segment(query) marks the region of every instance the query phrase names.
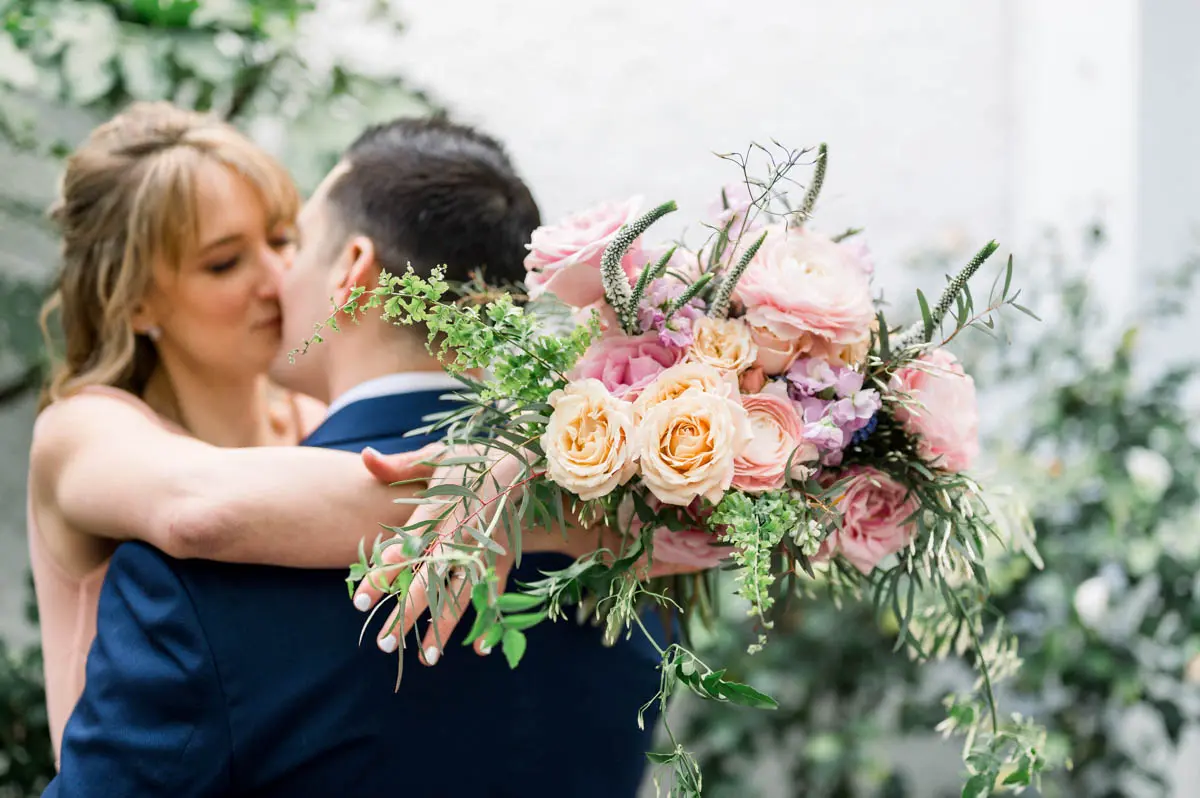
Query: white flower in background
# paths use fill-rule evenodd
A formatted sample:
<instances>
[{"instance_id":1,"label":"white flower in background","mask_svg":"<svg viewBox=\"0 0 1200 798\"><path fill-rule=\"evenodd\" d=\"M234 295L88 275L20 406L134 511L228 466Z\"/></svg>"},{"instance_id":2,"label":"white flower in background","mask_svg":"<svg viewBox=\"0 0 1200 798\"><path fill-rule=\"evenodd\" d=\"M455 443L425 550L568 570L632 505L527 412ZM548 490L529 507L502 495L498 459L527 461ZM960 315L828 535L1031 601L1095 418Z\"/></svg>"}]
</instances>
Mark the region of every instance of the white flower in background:
<instances>
[{"instance_id":1,"label":"white flower in background","mask_svg":"<svg viewBox=\"0 0 1200 798\"><path fill-rule=\"evenodd\" d=\"M1156 501L1163 495L1170 484L1173 474L1171 465L1160 453L1141 447L1133 447L1127 453L1125 459L1125 467L1136 487L1152 501Z\"/></svg>"},{"instance_id":2,"label":"white flower in background","mask_svg":"<svg viewBox=\"0 0 1200 798\"><path fill-rule=\"evenodd\" d=\"M1075 610L1083 624L1091 628L1095 628L1100 625L1107 613L1111 596L1111 591L1109 580L1103 575L1097 575L1086 580L1079 585L1075 592L1073 603Z\"/></svg>"}]
</instances>

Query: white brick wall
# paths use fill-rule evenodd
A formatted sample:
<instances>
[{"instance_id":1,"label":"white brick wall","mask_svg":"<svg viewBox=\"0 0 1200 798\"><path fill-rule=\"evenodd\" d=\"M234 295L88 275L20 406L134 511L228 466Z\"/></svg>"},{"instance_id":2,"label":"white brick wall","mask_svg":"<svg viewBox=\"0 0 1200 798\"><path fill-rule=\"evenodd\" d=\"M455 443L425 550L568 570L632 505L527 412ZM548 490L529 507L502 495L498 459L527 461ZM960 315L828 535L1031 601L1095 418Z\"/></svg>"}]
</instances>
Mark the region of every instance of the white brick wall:
<instances>
[{"instance_id":1,"label":"white brick wall","mask_svg":"<svg viewBox=\"0 0 1200 798\"><path fill-rule=\"evenodd\" d=\"M750 142L775 140L794 148L830 142L831 166L818 222L838 232L851 224L867 226L872 246L885 262L940 237L962 238L965 246L1011 235L1009 147L1012 123L1007 82L1009 59L1004 0L928 0L916 5L878 1L852 4L799 0L650 0L524 0L516 2L451 2L408 4L409 29L390 51L343 28L331 46L360 54L368 62L387 57L466 120L476 122L506 141L549 220L601 200L643 193L652 201L676 198L682 211L661 224L666 234L697 218L722 183L739 177L736 169L711 153L744 150Z\"/></svg>"}]
</instances>

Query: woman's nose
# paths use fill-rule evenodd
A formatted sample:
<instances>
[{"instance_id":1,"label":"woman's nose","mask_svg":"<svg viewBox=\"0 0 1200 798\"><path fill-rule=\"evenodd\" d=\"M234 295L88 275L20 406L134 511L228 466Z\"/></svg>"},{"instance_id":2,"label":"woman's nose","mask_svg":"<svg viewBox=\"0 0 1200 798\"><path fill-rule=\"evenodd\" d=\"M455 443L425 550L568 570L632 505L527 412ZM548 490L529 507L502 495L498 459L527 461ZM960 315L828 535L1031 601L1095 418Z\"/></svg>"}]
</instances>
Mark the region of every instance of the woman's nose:
<instances>
[{"instance_id":1,"label":"woman's nose","mask_svg":"<svg viewBox=\"0 0 1200 798\"><path fill-rule=\"evenodd\" d=\"M285 256L270 249L269 255L264 261L264 265L259 283L259 294L266 298L278 298L283 275L289 265Z\"/></svg>"}]
</instances>

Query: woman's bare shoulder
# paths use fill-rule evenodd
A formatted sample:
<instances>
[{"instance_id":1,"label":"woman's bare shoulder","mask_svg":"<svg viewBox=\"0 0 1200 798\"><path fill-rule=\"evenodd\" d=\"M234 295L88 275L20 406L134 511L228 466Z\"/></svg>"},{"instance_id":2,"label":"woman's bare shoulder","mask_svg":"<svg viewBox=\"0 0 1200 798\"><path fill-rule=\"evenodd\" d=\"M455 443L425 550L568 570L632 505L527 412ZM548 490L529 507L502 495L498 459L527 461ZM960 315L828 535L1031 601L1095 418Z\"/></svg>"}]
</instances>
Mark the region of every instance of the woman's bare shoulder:
<instances>
[{"instance_id":1,"label":"woman's bare shoulder","mask_svg":"<svg viewBox=\"0 0 1200 798\"><path fill-rule=\"evenodd\" d=\"M164 423L152 409L136 396L120 389L93 387L54 401L40 411L33 424L30 458L31 470L37 471L47 467L53 468L77 446L86 444L99 438L111 439L141 429L165 429Z\"/></svg>"}]
</instances>

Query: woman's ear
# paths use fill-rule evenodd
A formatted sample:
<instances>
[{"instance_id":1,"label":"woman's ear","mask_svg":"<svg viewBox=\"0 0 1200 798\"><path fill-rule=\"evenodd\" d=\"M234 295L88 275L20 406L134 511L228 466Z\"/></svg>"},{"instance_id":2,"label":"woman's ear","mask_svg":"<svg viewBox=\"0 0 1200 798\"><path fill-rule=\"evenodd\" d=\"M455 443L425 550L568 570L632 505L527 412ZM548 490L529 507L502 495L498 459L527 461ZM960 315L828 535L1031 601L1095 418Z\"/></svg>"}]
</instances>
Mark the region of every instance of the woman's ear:
<instances>
[{"instance_id":1,"label":"woman's ear","mask_svg":"<svg viewBox=\"0 0 1200 798\"><path fill-rule=\"evenodd\" d=\"M130 317L130 323L135 333L148 336L155 340L161 335L161 328L158 323L156 316L145 301L139 301Z\"/></svg>"},{"instance_id":2,"label":"woman's ear","mask_svg":"<svg viewBox=\"0 0 1200 798\"><path fill-rule=\"evenodd\" d=\"M357 287L372 289L376 284L380 270L376 258L376 252L373 242L366 236L358 235L351 239L344 250L343 265L339 264L337 280L337 294L341 302L347 301L352 290Z\"/></svg>"}]
</instances>

